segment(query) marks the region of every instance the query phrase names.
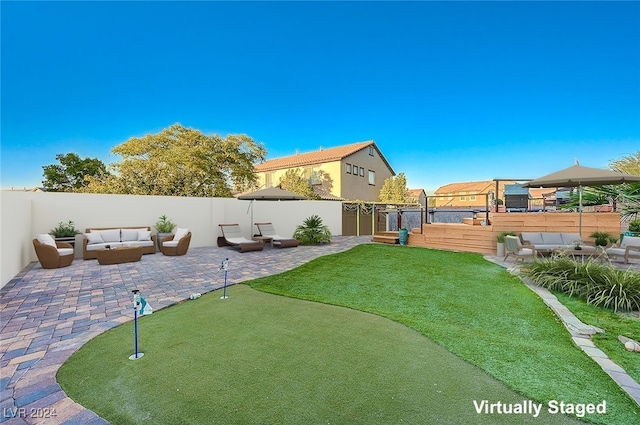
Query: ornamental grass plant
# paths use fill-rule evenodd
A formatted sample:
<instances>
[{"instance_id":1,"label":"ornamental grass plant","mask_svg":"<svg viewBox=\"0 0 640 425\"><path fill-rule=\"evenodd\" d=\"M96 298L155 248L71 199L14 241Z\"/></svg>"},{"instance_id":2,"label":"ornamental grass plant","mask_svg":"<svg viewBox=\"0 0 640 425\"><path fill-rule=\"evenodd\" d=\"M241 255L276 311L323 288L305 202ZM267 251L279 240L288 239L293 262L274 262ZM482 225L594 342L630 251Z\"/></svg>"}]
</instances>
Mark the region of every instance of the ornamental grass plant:
<instances>
[{"instance_id":1,"label":"ornamental grass plant","mask_svg":"<svg viewBox=\"0 0 640 425\"><path fill-rule=\"evenodd\" d=\"M598 259L587 258L583 261L579 261L570 256L562 255L557 255L529 263L522 268L522 273L537 284L546 288L556 290L585 300L587 303L617 311L640 311L640 273L636 272L631 269L621 270L610 264L600 263Z\"/></svg>"}]
</instances>

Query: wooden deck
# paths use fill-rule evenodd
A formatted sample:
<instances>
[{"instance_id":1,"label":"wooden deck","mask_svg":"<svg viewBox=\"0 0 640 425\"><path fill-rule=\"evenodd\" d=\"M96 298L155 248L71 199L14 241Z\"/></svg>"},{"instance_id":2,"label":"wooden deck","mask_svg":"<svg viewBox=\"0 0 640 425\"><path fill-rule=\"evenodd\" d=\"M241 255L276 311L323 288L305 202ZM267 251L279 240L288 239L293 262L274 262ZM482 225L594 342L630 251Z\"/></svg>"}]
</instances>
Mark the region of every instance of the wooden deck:
<instances>
[{"instance_id":1,"label":"wooden deck","mask_svg":"<svg viewBox=\"0 0 640 425\"><path fill-rule=\"evenodd\" d=\"M491 225L485 226L442 223L422 224L422 234L419 228L414 228L409 234L408 245L457 251L474 252L486 254L495 254L497 249L497 235L503 231L524 232L568 232L577 233L579 224L579 213L549 212L547 213L494 213L490 215ZM617 236L620 234L620 213L582 213L582 238L586 241L592 241L589 235L596 231L607 232Z\"/></svg>"},{"instance_id":2,"label":"wooden deck","mask_svg":"<svg viewBox=\"0 0 640 425\"><path fill-rule=\"evenodd\" d=\"M372 236L372 242L375 242L391 244L399 244L399 236L398 231L385 231L381 232L378 232Z\"/></svg>"}]
</instances>

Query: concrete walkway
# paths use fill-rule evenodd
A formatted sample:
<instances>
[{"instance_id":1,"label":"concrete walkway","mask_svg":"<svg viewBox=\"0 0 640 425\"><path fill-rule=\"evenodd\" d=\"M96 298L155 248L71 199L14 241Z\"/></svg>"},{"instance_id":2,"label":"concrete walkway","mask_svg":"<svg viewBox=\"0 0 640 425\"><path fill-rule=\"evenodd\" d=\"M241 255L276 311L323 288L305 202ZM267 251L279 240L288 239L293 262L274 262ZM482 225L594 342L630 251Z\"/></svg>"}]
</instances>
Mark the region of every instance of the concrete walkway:
<instances>
[{"instance_id":1,"label":"concrete walkway","mask_svg":"<svg viewBox=\"0 0 640 425\"><path fill-rule=\"evenodd\" d=\"M98 265L96 260L76 259L69 268L45 270L36 262L30 264L1 289L0 296L0 372L0 422L4 424L108 424L105 420L67 397L56 381L56 374L60 366L78 349L91 339L111 328L132 320L131 289L138 289L155 310L186 300L193 293L204 293L222 288L225 276L217 270L223 259L229 258L228 284L232 284L289 270L320 256L347 250L359 244L370 242L371 236L356 237L335 237L330 245L282 249L266 247L264 251L241 253L233 249L212 247L191 248L185 257L168 257L161 254L145 255L140 262L103 266ZM624 374L611 366L604 370L614 372L623 387L636 391L634 399L639 401L640 387L632 380L625 380ZM588 345L589 339L579 334L573 339ZM586 353L599 351L593 346Z\"/></svg>"}]
</instances>

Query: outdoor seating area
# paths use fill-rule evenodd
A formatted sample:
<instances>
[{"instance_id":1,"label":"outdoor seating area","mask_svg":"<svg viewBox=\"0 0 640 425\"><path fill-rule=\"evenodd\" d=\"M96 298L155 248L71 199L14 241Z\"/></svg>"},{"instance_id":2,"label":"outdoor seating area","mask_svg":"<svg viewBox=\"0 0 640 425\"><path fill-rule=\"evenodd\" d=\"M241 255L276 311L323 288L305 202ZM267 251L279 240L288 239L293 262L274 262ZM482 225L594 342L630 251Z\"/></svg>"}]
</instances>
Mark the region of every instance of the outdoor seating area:
<instances>
[{"instance_id":1,"label":"outdoor seating area","mask_svg":"<svg viewBox=\"0 0 640 425\"><path fill-rule=\"evenodd\" d=\"M624 259L624 263L628 264L630 259L635 258L640 259L640 237L624 236L621 242L619 247L611 247L605 250L607 255L611 258L621 257Z\"/></svg>"},{"instance_id":2,"label":"outdoor seating area","mask_svg":"<svg viewBox=\"0 0 640 425\"><path fill-rule=\"evenodd\" d=\"M96 259L98 250L102 249L119 247L124 246L141 246L143 254L156 254L156 235L152 234L150 226L139 226L135 227L87 228L84 235L83 246L83 257L85 260L90 259Z\"/></svg>"},{"instance_id":3,"label":"outdoor seating area","mask_svg":"<svg viewBox=\"0 0 640 425\"><path fill-rule=\"evenodd\" d=\"M583 251L595 251L596 247L587 245L583 242L579 233L551 232L520 232L520 238L523 244L528 245L532 245L538 253L549 253L558 250L567 250L580 246Z\"/></svg>"}]
</instances>

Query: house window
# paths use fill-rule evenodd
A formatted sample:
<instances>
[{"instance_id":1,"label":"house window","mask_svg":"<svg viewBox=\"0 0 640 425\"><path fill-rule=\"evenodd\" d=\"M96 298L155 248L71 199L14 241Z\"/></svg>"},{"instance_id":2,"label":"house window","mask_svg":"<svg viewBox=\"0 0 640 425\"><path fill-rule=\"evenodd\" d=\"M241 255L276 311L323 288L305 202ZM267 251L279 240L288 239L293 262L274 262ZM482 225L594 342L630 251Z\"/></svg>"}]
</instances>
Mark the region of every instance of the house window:
<instances>
[{"instance_id":1,"label":"house window","mask_svg":"<svg viewBox=\"0 0 640 425\"><path fill-rule=\"evenodd\" d=\"M322 183L321 178L321 171L319 167L306 167L305 170L304 175L311 185L318 185Z\"/></svg>"},{"instance_id":2,"label":"house window","mask_svg":"<svg viewBox=\"0 0 640 425\"><path fill-rule=\"evenodd\" d=\"M469 200L472 201L476 201L476 192L470 192L469 195Z\"/></svg>"},{"instance_id":3,"label":"house window","mask_svg":"<svg viewBox=\"0 0 640 425\"><path fill-rule=\"evenodd\" d=\"M374 156L374 150L373 146L370 146L369 149L369 154L370 156Z\"/></svg>"},{"instance_id":4,"label":"house window","mask_svg":"<svg viewBox=\"0 0 640 425\"><path fill-rule=\"evenodd\" d=\"M466 201L466 192L460 192L459 196L459 200L462 201Z\"/></svg>"},{"instance_id":5,"label":"house window","mask_svg":"<svg viewBox=\"0 0 640 425\"><path fill-rule=\"evenodd\" d=\"M353 176L358 176L358 169L359 167L354 165L353 168Z\"/></svg>"},{"instance_id":6,"label":"house window","mask_svg":"<svg viewBox=\"0 0 640 425\"><path fill-rule=\"evenodd\" d=\"M273 177L274 173L265 173L265 187L273 187Z\"/></svg>"},{"instance_id":7,"label":"house window","mask_svg":"<svg viewBox=\"0 0 640 425\"><path fill-rule=\"evenodd\" d=\"M347 174L351 174L352 172L352 165L347 163L346 166L346 172Z\"/></svg>"},{"instance_id":8,"label":"house window","mask_svg":"<svg viewBox=\"0 0 640 425\"><path fill-rule=\"evenodd\" d=\"M360 172L360 176L363 177L364 177L364 168L362 167L360 167L359 172Z\"/></svg>"},{"instance_id":9,"label":"house window","mask_svg":"<svg viewBox=\"0 0 640 425\"><path fill-rule=\"evenodd\" d=\"M371 185L375 185L375 171L371 170L369 170L368 173L368 184Z\"/></svg>"}]
</instances>

